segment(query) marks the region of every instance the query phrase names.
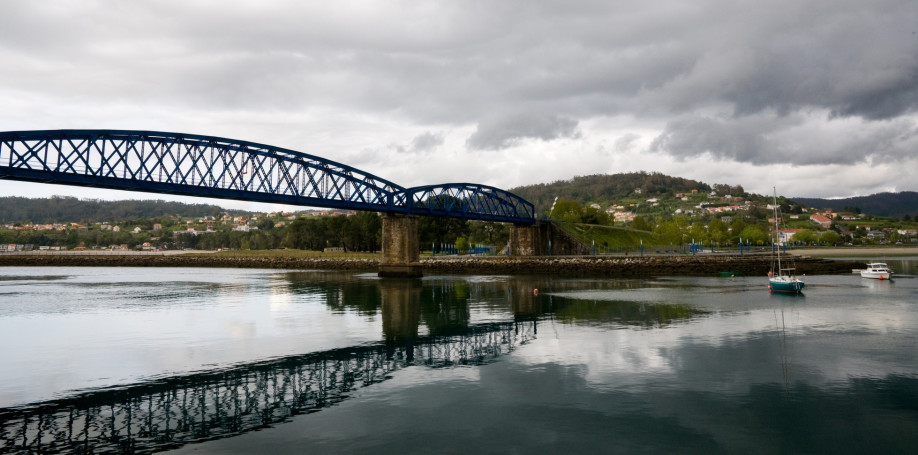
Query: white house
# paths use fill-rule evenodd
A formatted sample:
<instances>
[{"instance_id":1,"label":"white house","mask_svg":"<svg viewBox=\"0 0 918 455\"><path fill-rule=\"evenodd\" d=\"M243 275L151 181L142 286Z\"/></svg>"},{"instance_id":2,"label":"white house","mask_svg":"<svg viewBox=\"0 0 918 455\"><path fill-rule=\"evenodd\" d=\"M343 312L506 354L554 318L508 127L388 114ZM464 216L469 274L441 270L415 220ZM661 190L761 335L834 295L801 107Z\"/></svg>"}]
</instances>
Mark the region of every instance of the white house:
<instances>
[{"instance_id":1,"label":"white house","mask_svg":"<svg viewBox=\"0 0 918 455\"><path fill-rule=\"evenodd\" d=\"M783 245L786 243L791 241L794 235L803 229L779 229L777 235L777 241L779 245Z\"/></svg>"}]
</instances>

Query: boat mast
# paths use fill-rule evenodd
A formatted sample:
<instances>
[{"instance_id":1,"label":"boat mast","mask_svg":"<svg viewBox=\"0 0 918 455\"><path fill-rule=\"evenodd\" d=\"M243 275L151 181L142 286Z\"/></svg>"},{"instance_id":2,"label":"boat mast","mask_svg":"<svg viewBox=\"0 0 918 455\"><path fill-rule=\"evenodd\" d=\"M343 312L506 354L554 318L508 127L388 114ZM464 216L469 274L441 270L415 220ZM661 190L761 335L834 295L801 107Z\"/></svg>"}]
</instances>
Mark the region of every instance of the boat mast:
<instances>
[{"instance_id":1,"label":"boat mast","mask_svg":"<svg viewBox=\"0 0 918 455\"><path fill-rule=\"evenodd\" d=\"M782 274L781 256L779 248L777 244L778 234L778 208L776 196L776 189L777 188L773 187L774 199L774 203L773 208L775 223L774 245L773 247L775 251L777 259L778 265L778 275Z\"/></svg>"}]
</instances>

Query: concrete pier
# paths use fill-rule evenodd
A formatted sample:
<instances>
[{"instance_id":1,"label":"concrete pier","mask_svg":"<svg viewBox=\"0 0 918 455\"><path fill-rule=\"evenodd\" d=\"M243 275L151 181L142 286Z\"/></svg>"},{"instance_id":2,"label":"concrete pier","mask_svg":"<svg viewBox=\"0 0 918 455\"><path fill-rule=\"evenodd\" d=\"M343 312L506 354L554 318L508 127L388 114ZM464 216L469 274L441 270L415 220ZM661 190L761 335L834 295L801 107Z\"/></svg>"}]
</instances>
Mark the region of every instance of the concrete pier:
<instances>
[{"instance_id":1,"label":"concrete pier","mask_svg":"<svg viewBox=\"0 0 918 455\"><path fill-rule=\"evenodd\" d=\"M550 232L549 234L550 224L537 224L535 225L512 225L510 231L510 256L518 257L523 256L548 256Z\"/></svg>"},{"instance_id":2,"label":"concrete pier","mask_svg":"<svg viewBox=\"0 0 918 455\"><path fill-rule=\"evenodd\" d=\"M378 277L422 277L422 270L419 257L418 222L417 218L412 216L386 215L382 221L382 252L378 269Z\"/></svg>"}]
</instances>

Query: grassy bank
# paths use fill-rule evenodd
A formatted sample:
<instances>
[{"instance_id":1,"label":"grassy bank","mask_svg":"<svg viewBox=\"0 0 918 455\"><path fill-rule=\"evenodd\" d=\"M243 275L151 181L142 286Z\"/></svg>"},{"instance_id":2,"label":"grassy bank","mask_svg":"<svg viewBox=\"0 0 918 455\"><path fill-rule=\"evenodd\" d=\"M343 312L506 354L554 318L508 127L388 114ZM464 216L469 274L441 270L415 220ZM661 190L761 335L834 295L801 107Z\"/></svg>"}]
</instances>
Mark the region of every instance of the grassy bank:
<instances>
[{"instance_id":1,"label":"grassy bank","mask_svg":"<svg viewBox=\"0 0 918 455\"><path fill-rule=\"evenodd\" d=\"M558 223L565 231L573 236L585 245L591 245L595 239L596 245L612 249L635 249L642 243L648 246L658 243L656 237L650 232L610 226L584 224Z\"/></svg>"}]
</instances>

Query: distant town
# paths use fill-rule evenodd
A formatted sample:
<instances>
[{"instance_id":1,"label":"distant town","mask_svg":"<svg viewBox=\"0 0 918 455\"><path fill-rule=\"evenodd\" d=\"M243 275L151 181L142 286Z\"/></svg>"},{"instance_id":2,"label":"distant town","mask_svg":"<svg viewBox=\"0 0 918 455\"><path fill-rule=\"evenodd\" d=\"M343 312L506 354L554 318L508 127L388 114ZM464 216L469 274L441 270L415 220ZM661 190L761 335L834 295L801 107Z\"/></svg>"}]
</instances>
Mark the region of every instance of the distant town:
<instances>
[{"instance_id":1,"label":"distant town","mask_svg":"<svg viewBox=\"0 0 918 455\"><path fill-rule=\"evenodd\" d=\"M713 185L654 174L639 173L626 175L585 177L578 188L576 180L514 190L536 202L539 219L551 220L584 245L595 245L610 251L631 249L638 245L684 246L690 243L726 247L740 244L764 247L774 241L785 246L918 245L918 223L908 214L896 217L864 213L859 207L809 207L784 197L778 197L780 229L776 232L772 197L745 192L741 186ZM223 210L219 207L159 201L99 201L70 198L33 199L0 197L0 206L7 218L0 226L0 252L84 250L132 251L249 249L255 250L284 248L323 251L378 251L380 247L382 213L323 210L259 213ZM489 251L499 252L509 239L509 226L499 223L420 217L419 238L422 251L464 251L472 245L487 245ZM29 219L49 219L79 216L80 221L33 222ZM629 181L640 185L621 187L621 181ZM617 189L604 182L616 182ZM192 216L190 212L211 214Z\"/></svg>"}]
</instances>

